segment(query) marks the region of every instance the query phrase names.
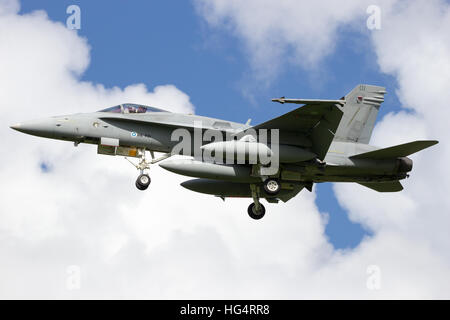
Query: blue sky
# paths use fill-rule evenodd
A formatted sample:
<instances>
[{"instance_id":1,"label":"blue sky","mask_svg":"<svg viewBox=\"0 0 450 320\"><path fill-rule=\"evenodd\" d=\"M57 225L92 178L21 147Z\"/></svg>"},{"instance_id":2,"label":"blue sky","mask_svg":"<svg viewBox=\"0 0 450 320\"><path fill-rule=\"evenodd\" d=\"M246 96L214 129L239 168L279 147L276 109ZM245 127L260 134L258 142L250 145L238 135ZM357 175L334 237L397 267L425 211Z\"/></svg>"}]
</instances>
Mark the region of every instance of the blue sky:
<instances>
[{"instance_id":1,"label":"blue sky","mask_svg":"<svg viewBox=\"0 0 450 320\"><path fill-rule=\"evenodd\" d=\"M51 19L65 23L68 16L65 9L73 3L81 7L81 29L78 33L87 38L91 48L91 62L87 71L82 76L83 80L104 84L108 87L118 86L123 87L133 83L145 83L149 89L161 84L173 84L190 96L198 114L240 122L245 122L249 117L256 124L291 110L293 107L270 103L270 98L282 96L297 98L340 98L361 82L386 86L389 92L378 118L400 107L394 91L396 83L392 77L379 73L369 38L350 30L340 30L335 53L323 59L317 67L307 70L297 66L283 65L279 73L267 84L253 78L248 56L240 40L227 32L211 28L196 12L193 4L188 1L136 1L132 3L123 1L41 1L23 0L21 12L25 13L39 9L45 10ZM329 222L325 231L335 248L355 247L365 235L371 234L348 219L346 213L338 204L332 189L332 184L317 185L317 204L322 212L329 212ZM248 91L253 98L247 96Z\"/></svg>"}]
</instances>

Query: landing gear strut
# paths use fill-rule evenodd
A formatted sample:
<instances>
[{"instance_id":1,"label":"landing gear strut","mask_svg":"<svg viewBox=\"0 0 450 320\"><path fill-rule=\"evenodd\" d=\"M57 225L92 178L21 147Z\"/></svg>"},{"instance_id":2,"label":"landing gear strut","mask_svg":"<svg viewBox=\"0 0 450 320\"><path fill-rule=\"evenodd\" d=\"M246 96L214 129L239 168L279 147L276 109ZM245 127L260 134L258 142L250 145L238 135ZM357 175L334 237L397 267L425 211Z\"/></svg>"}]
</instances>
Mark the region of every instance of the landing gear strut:
<instances>
[{"instance_id":1,"label":"landing gear strut","mask_svg":"<svg viewBox=\"0 0 450 320\"><path fill-rule=\"evenodd\" d=\"M148 173L145 172L150 169L150 165L166 159L172 155L169 153L165 154L158 159L154 159L154 155L152 151L150 151L152 158L151 162L146 160L146 149L138 149L138 156L140 160L138 164L136 164L132 161L130 159L126 158L134 167L140 171L140 174L137 179L135 183L137 189L142 190L146 190L149 186L151 182L151 179Z\"/></svg>"},{"instance_id":2,"label":"landing gear strut","mask_svg":"<svg viewBox=\"0 0 450 320\"><path fill-rule=\"evenodd\" d=\"M138 151L138 155L140 159L139 163L137 164L136 164L129 159L127 157L126 159L141 172L137 179L135 183L137 189L142 190L146 190L149 186L151 182L150 176L144 171L151 169L150 168L151 161L150 163L146 159L146 150L144 149L139 149Z\"/></svg>"},{"instance_id":3,"label":"landing gear strut","mask_svg":"<svg viewBox=\"0 0 450 320\"><path fill-rule=\"evenodd\" d=\"M261 219L265 214L265 208L259 201L258 188L255 184L251 184L250 187L252 195L253 200L254 202L249 205L248 209L248 213L251 218L257 220Z\"/></svg>"}]
</instances>

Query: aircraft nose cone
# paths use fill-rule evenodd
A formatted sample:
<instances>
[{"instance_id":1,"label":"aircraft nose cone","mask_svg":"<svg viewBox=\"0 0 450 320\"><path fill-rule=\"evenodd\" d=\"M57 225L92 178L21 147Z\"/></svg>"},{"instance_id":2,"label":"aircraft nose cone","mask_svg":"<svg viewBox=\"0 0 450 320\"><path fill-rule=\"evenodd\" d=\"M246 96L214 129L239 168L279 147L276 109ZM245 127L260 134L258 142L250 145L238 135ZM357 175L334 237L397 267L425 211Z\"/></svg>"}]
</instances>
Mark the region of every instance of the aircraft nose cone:
<instances>
[{"instance_id":1,"label":"aircraft nose cone","mask_svg":"<svg viewBox=\"0 0 450 320\"><path fill-rule=\"evenodd\" d=\"M53 137L54 131L54 126L50 119L43 119L41 120L36 120L18 123L10 126L11 129L28 134L42 137L46 137L50 138Z\"/></svg>"}]
</instances>

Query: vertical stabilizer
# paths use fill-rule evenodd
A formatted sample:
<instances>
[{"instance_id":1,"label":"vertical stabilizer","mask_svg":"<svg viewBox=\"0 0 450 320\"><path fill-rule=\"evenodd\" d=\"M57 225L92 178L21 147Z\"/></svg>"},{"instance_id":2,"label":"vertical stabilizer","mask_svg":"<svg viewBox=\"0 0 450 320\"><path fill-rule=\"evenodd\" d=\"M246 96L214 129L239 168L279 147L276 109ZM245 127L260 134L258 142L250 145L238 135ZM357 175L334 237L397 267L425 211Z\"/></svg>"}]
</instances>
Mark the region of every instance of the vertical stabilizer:
<instances>
[{"instance_id":1,"label":"vertical stabilizer","mask_svg":"<svg viewBox=\"0 0 450 320\"><path fill-rule=\"evenodd\" d=\"M377 86L361 84L354 88L350 93L345 96L345 105L340 108L344 113L339 126L336 132L334 140L355 142L368 144L373 130L378 112L381 104L384 100L385 88Z\"/></svg>"}]
</instances>

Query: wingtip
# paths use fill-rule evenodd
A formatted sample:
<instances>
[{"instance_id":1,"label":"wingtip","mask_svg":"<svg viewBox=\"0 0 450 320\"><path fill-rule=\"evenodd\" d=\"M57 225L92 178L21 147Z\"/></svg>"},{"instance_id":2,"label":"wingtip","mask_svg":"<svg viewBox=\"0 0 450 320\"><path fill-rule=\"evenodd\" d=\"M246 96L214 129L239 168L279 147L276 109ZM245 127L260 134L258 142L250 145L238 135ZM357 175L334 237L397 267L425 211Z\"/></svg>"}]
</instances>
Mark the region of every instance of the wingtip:
<instances>
[{"instance_id":1,"label":"wingtip","mask_svg":"<svg viewBox=\"0 0 450 320\"><path fill-rule=\"evenodd\" d=\"M439 143L439 141L437 140L422 140L422 143L426 143L427 147L430 147L435 145Z\"/></svg>"}]
</instances>

